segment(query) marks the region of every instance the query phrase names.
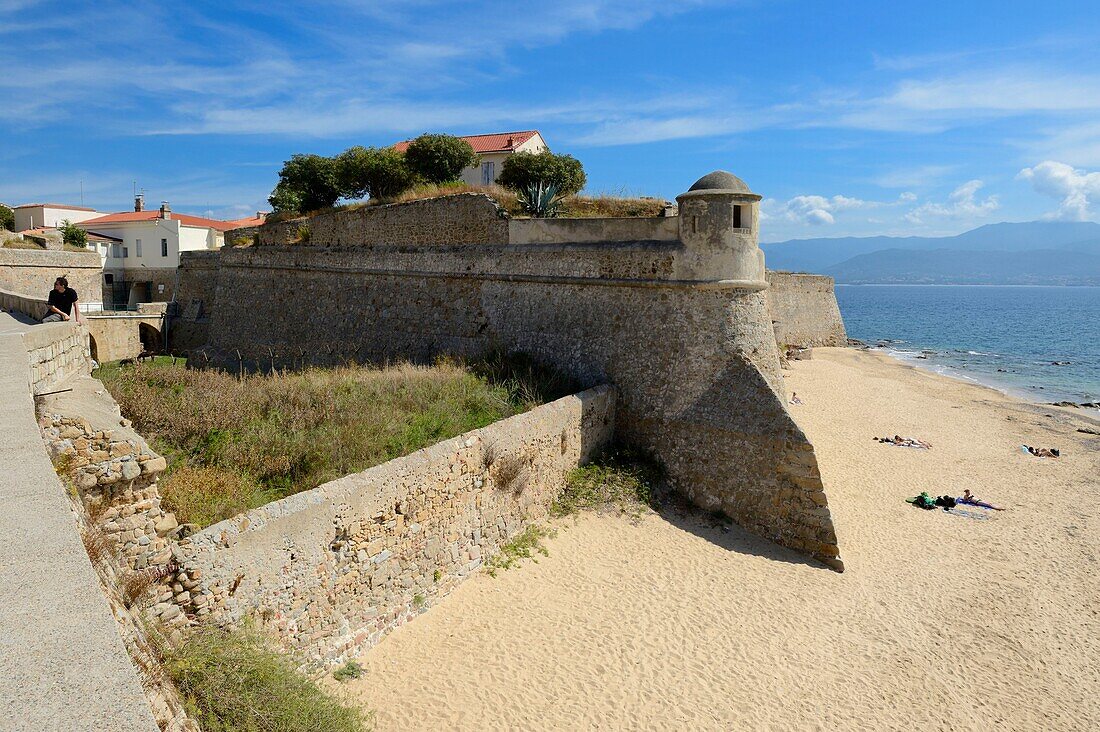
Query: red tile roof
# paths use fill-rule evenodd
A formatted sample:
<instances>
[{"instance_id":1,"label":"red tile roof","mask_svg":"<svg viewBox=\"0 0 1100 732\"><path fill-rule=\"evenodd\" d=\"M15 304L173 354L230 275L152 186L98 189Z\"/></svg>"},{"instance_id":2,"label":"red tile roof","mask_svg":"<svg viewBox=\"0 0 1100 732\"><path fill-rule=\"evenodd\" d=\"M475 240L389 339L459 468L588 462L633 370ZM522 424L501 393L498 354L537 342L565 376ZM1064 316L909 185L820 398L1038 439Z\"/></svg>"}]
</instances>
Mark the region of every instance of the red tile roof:
<instances>
[{"instance_id":1,"label":"red tile roof","mask_svg":"<svg viewBox=\"0 0 1100 732\"><path fill-rule=\"evenodd\" d=\"M158 209L138 212L133 211L114 213L83 221L77 224L83 228L88 228L103 224L148 221L154 221L161 217ZM186 226L209 228L224 232L237 226L234 222L223 221L172 212L169 217Z\"/></svg>"},{"instance_id":2,"label":"red tile roof","mask_svg":"<svg viewBox=\"0 0 1100 732\"><path fill-rule=\"evenodd\" d=\"M68 210L90 211L95 213L96 209L86 207L55 203L32 203L28 204L24 204L13 208L17 209L36 207L56 208Z\"/></svg>"},{"instance_id":3,"label":"red tile roof","mask_svg":"<svg viewBox=\"0 0 1100 732\"><path fill-rule=\"evenodd\" d=\"M230 228L237 228L258 226L263 224L265 222L267 214L260 214L262 215L228 221L226 223L231 225Z\"/></svg>"},{"instance_id":4,"label":"red tile roof","mask_svg":"<svg viewBox=\"0 0 1100 732\"><path fill-rule=\"evenodd\" d=\"M527 131L509 132L467 136L462 136L461 139L466 140L473 148L475 153L511 152L538 134L538 130L529 130ZM393 147L397 150L403 152L407 149L411 139L396 143Z\"/></svg>"}]
</instances>

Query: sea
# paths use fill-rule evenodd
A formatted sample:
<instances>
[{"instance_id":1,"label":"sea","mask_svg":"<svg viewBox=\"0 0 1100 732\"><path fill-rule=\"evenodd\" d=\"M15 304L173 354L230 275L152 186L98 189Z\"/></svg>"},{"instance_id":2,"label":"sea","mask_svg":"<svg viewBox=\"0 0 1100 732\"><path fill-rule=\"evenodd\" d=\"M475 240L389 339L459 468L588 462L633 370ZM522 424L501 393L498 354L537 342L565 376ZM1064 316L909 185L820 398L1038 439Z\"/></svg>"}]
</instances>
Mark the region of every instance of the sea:
<instances>
[{"instance_id":1,"label":"sea","mask_svg":"<svg viewBox=\"0 0 1100 732\"><path fill-rule=\"evenodd\" d=\"M913 365L953 377L976 382L1033 402L1100 402L1100 287L1018 286L857 285L836 285L837 298L849 338L855 338Z\"/></svg>"}]
</instances>

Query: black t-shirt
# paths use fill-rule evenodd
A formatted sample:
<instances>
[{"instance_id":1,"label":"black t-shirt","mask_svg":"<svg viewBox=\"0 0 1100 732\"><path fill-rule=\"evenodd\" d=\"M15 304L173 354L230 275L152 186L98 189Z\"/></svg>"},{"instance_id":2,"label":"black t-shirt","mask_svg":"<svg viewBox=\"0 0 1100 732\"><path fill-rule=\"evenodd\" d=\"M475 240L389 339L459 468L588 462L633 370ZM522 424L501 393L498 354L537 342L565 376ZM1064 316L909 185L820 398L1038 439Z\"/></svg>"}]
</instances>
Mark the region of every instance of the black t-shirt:
<instances>
[{"instance_id":1,"label":"black t-shirt","mask_svg":"<svg viewBox=\"0 0 1100 732\"><path fill-rule=\"evenodd\" d=\"M48 298L48 303L50 307L55 307L59 310L67 315L72 315L72 306L78 299L77 293L73 288L68 288L63 292L59 292L55 289L51 289Z\"/></svg>"}]
</instances>

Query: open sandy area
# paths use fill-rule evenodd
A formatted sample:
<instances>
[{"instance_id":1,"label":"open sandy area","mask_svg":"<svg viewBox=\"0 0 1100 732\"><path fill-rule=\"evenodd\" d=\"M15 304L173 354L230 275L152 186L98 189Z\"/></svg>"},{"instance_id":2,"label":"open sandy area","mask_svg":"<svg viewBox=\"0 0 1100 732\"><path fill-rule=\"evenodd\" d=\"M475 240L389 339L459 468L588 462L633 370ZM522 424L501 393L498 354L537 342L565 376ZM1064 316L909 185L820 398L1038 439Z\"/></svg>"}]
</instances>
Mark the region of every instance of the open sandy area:
<instances>
[{"instance_id":1,"label":"open sandy area","mask_svg":"<svg viewBox=\"0 0 1100 732\"><path fill-rule=\"evenodd\" d=\"M1100 437L1076 432L1088 423L1072 411L1026 405L996 392L913 369L876 353L819 348L811 361L795 362L786 384L805 401L792 412L815 444L847 571L841 575L743 532L672 511L639 520L589 514L561 522L548 556L493 577L479 576L362 657L367 674L344 687L375 713L378 730L464 729L1084 730L1100 728ZM903 499L920 491L961 496L963 488L1010 508L981 520L911 507ZM872 443L873 434L918 435L934 444L929 452ZM1022 453L1020 443L1061 447L1063 459L1041 459Z\"/></svg>"}]
</instances>

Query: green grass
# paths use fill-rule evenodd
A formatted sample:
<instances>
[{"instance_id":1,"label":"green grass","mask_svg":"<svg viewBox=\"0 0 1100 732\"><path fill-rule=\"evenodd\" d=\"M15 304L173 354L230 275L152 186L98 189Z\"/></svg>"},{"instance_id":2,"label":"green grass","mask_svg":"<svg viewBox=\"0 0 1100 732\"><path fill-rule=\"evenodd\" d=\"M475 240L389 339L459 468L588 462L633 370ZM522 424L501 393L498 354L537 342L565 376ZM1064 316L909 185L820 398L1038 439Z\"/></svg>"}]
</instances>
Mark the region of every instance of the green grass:
<instances>
[{"instance_id":1,"label":"green grass","mask_svg":"<svg viewBox=\"0 0 1100 732\"><path fill-rule=\"evenodd\" d=\"M294 668L291 658L274 651L258 632L250 628L232 631L206 626L198 629L177 646L162 648L164 667L183 696L189 715L198 722L204 732L364 732L369 729L367 715L360 710L345 705Z\"/></svg>"},{"instance_id":2,"label":"green grass","mask_svg":"<svg viewBox=\"0 0 1100 732\"><path fill-rule=\"evenodd\" d=\"M586 509L614 508L624 513L639 515L643 507L657 508L658 499L657 492L662 476L662 468L649 457L635 450L619 447L606 452L590 464L576 468L568 474L565 488L550 510L554 516L567 516Z\"/></svg>"},{"instance_id":3,"label":"green grass","mask_svg":"<svg viewBox=\"0 0 1100 732\"><path fill-rule=\"evenodd\" d=\"M429 368L406 364L383 368L359 366L237 377L221 371L189 369L167 356L125 367L108 363L95 372L135 426L169 462L169 469L160 484L164 504L182 522L206 526L268 502L365 469L494 422L572 391L573 385L536 367L529 359L496 355L474 363L443 361Z\"/></svg>"},{"instance_id":4,"label":"green grass","mask_svg":"<svg viewBox=\"0 0 1100 732\"><path fill-rule=\"evenodd\" d=\"M548 551L542 543L542 539L553 536L555 531L533 524L501 547L498 553L486 561L486 570L490 576L497 577L497 571L510 569L518 565L522 559L535 559L534 554L548 555Z\"/></svg>"}]
</instances>

